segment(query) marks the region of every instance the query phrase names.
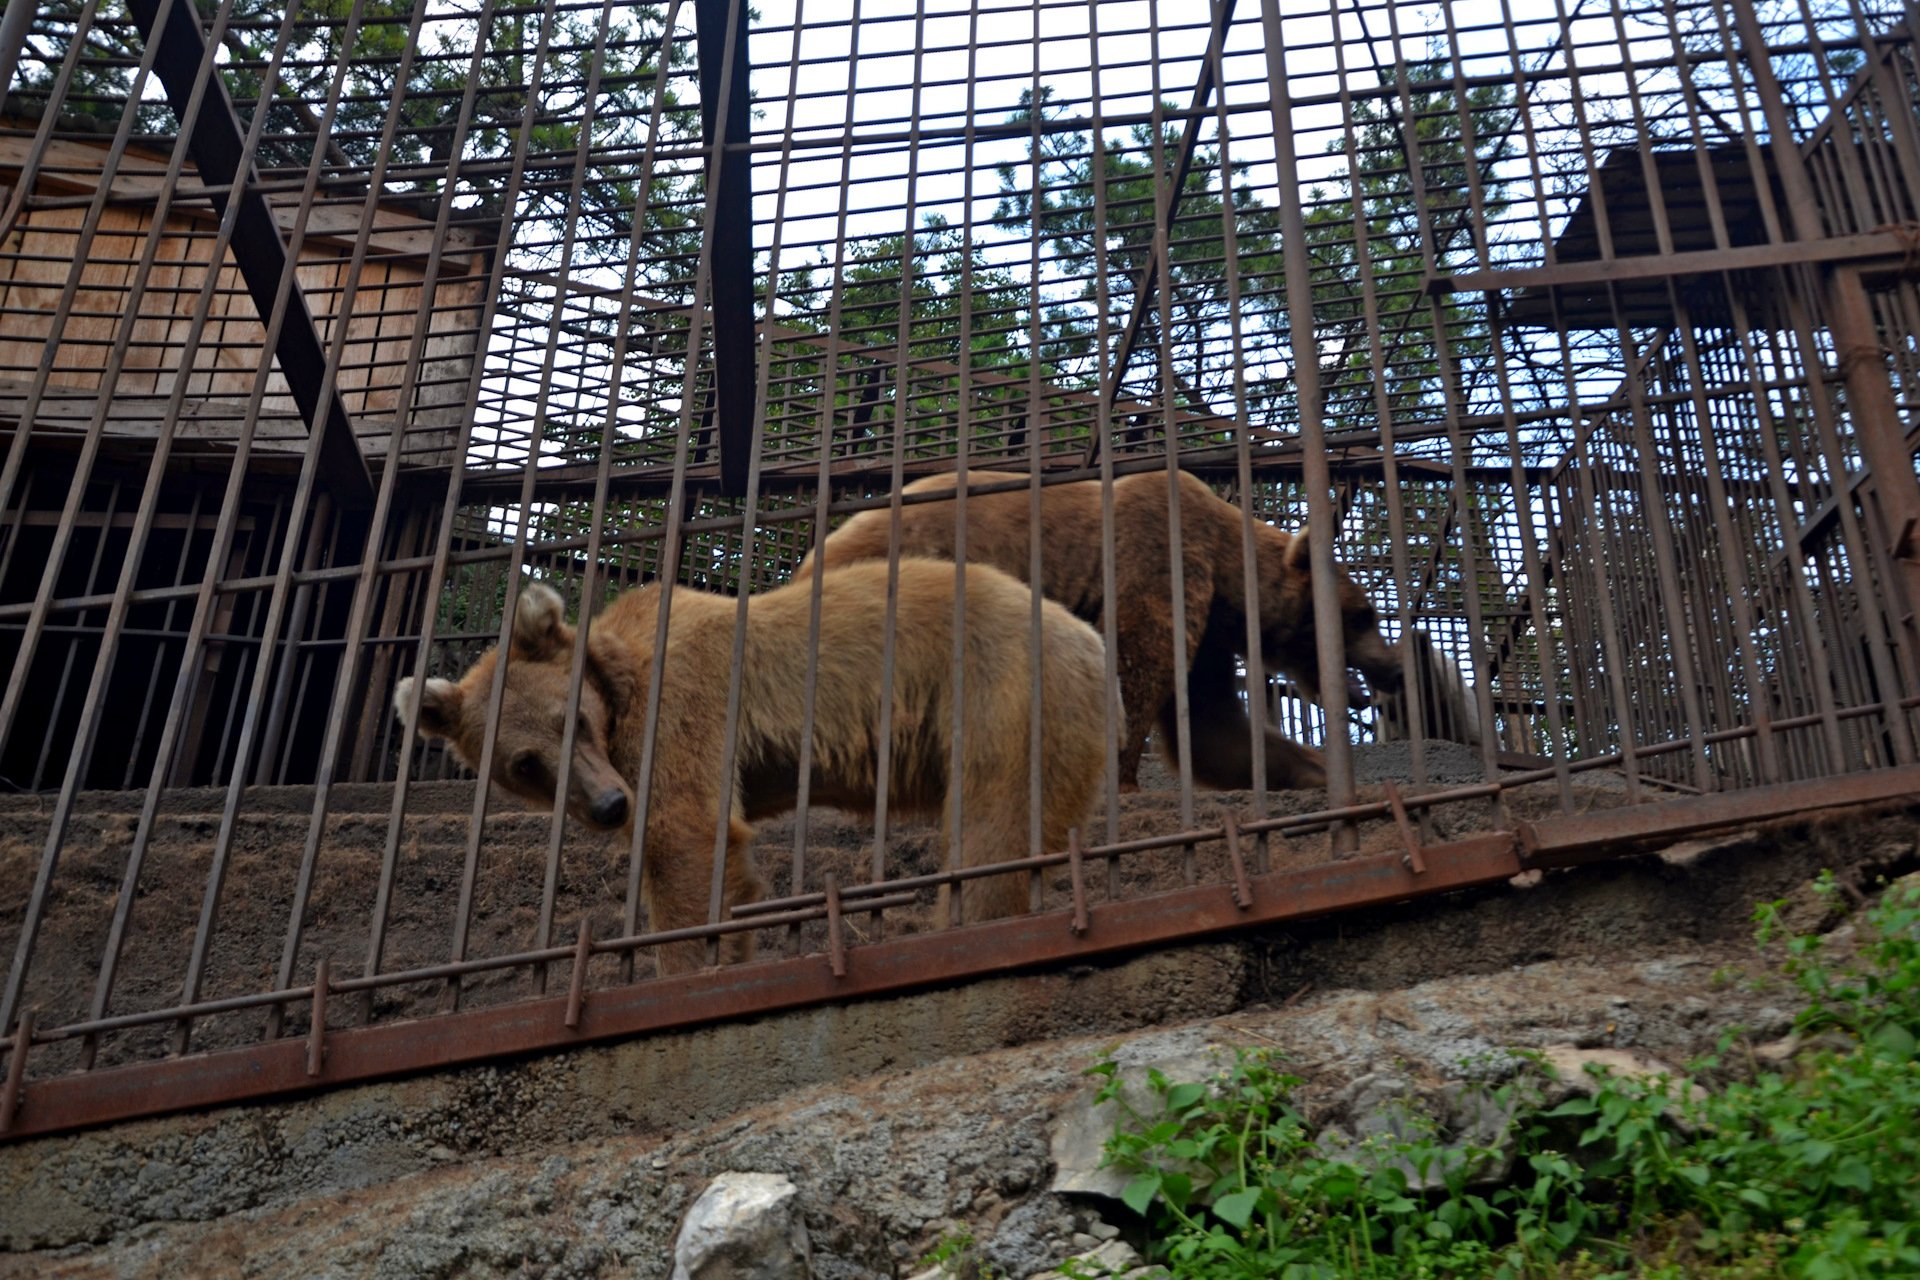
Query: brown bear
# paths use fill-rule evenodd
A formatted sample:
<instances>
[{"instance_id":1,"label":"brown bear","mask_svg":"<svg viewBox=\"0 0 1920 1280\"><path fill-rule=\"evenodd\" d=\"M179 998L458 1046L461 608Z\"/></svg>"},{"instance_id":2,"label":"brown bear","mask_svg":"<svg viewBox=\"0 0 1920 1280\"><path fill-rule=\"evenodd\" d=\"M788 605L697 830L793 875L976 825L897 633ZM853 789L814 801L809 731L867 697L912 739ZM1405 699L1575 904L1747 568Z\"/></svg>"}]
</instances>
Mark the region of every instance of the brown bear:
<instances>
[{"instance_id":1,"label":"brown bear","mask_svg":"<svg viewBox=\"0 0 1920 1280\"><path fill-rule=\"evenodd\" d=\"M1179 475L1192 769L1198 783L1225 790L1252 784L1250 729L1235 661L1247 648L1241 511L1188 472ZM1127 719L1118 768L1121 788L1135 790L1145 741L1157 724L1162 750L1171 761L1175 750L1174 646L1167 476L1155 471L1114 480L1116 660ZM1310 698L1320 699L1308 539L1254 522L1264 670L1287 674ZM1096 627L1103 625L1101 488L1098 480L1048 486L1041 491L1041 564L1044 593ZM966 553L969 563L993 565L1025 579L1029 569L1029 493L1025 488L966 498ZM1401 657L1380 634L1375 607L1342 570L1338 582L1347 663L1380 690L1394 690L1402 681ZM890 512L871 509L854 516L814 551L831 567L888 556ZM955 507L948 501L905 505L901 510L901 555L952 557L955 543ZM1265 736L1268 786L1285 788L1326 785L1321 754L1268 729ZM952 474L919 480L902 491L912 495L953 489ZM1021 474L969 471L970 483L1026 480ZM1349 676L1350 697L1365 706L1367 691ZM813 560L810 555L795 577L804 578Z\"/></svg>"},{"instance_id":2,"label":"brown bear","mask_svg":"<svg viewBox=\"0 0 1920 1280\"><path fill-rule=\"evenodd\" d=\"M800 580L749 599L740 695L737 760L729 784L721 782L737 601L680 585L672 591L645 846L643 899L656 932L705 923L717 824L723 805L730 813L722 912L765 895L765 884L752 861L750 823L791 810L796 803L807 677L811 582ZM965 569L960 866L969 867L1029 855L1030 589L986 565ZM874 806L888 575L885 564L863 564L823 575L811 764L811 801L869 814ZM568 813L591 829L633 831L633 782L639 774L660 593L656 584L620 594L590 626L567 800ZM902 560L898 583L889 794L894 809L949 821L956 568L950 562ZM1105 758L1103 641L1090 627L1050 601L1042 608L1041 839L1045 850L1061 850L1096 798ZM515 617L492 778L503 788L543 808L553 805L575 637L554 590L537 582L524 588ZM458 682L430 677L421 691L421 735L448 740L460 760L477 770L498 650L484 654ZM987 919L1027 910L1027 876L1013 874L968 881L961 897L965 920ZM703 942L663 946L661 972L683 972L703 963ZM732 934L722 952L730 962L751 955L751 934ZM404 720L412 678L399 684L394 705Z\"/></svg>"}]
</instances>

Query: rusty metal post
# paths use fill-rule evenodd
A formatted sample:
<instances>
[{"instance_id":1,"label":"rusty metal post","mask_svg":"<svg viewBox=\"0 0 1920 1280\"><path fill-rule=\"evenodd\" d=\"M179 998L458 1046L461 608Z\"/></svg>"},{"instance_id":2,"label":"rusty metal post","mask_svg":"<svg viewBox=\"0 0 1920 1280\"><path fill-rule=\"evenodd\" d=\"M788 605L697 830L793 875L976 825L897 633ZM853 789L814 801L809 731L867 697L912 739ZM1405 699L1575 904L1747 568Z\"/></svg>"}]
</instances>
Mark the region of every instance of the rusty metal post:
<instances>
[{"instance_id":1,"label":"rusty metal post","mask_svg":"<svg viewBox=\"0 0 1920 1280\"><path fill-rule=\"evenodd\" d=\"M1069 828L1068 851L1072 900L1072 915L1071 930L1077 936L1085 935L1090 926L1085 884L1083 852L1079 827Z\"/></svg>"},{"instance_id":2,"label":"rusty metal post","mask_svg":"<svg viewBox=\"0 0 1920 1280\"><path fill-rule=\"evenodd\" d=\"M1236 816L1230 811L1223 816L1224 835L1233 881L1233 897L1236 905L1244 911L1252 907L1253 900Z\"/></svg>"},{"instance_id":3,"label":"rusty metal post","mask_svg":"<svg viewBox=\"0 0 1920 1280\"><path fill-rule=\"evenodd\" d=\"M310 1077L318 1077L323 1069L326 1053L325 1045L327 1002L330 979L330 964L328 958L322 957L317 966L312 992L311 1022L306 1044L306 1074Z\"/></svg>"},{"instance_id":4,"label":"rusty metal post","mask_svg":"<svg viewBox=\"0 0 1920 1280\"><path fill-rule=\"evenodd\" d=\"M1293 381L1299 418L1302 480L1307 495L1313 605L1321 701L1327 724L1325 748L1329 804L1337 808L1353 804L1355 792L1351 743L1347 724L1346 663L1333 548L1336 532L1330 467L1326 449L1318 347L1313 316L1313 296L1301 183L1294 140L1293 100L1285 63L1285 46L1278 0L1261 0L1268 87L1271 103ZM1334 828L1334 849L1345 852L1357 849L1357 831L1344 822Z\"/></svg>"},{"instance_id":5,"label":"rusty metal post","mask_svg":"<svg viewBox=\"0 0 1920 1280\"><path fill-rule=\"evenodd\" d=\"M16 1026L13 1046L10 1052L5 1082L0 1088L0 1135L7 1133L11 1128L22 1098L26 1059L31 1046L34 1031L35 1011L30 1008L23 1011Z\"/></svg>"},{"instance_id":6,"label":"rusty metal post","mask_svg":"<svg viewBox=\"0 0 1920 1280\"><path fill-rule=\"evenodd\" d=\"M1403 861L1406 867L1416 874L1424 874L1426 870L1423 848L1419 833L1411 823L1408 812L1398 787L1393 781L1389 780L1383 786L1392 815L1406 851Z\"/></svg>"},{"instance_id":7,"label":"rusty metal post","mask_svg":"<svg viewBox=\"0 0 1920 1280\"><path fill-rule=\"evenodd\" d=\"M570 1031L579 1028L584 1003L587 968L591 953L591 928L589 920L583 916L579 922L571 972L564 1024Z\"/></svg>"},{"instance_id":8,"label":"rusty metal post","mask_svg":"<svg viewBox=\"0 0 1920 1280\"><path fill-rule=\"evenodd\" d=\"M823 877L829 946L829 965L834 978L846 977L846 966L841 899L837 876L832 872L826 872ZM958 898L958 886L953 895Z\"/></svg>"}]
</instances>

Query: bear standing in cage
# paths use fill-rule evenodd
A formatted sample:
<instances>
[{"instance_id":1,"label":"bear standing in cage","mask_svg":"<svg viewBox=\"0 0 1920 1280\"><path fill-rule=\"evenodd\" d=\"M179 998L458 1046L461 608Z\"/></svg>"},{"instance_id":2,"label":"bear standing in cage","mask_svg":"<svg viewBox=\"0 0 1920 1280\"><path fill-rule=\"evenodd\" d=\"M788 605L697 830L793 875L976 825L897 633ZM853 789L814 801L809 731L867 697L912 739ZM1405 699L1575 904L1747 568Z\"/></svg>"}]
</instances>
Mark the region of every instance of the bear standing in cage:
<instances>
[{"instance_id":1,"label":"bear standing in cage","mask_svg":"<svg viewBox=\"0 0 1920 1280\"><path fill-rule=\"evenodd\" d=\"M723 812L728 822L722 913L765 895L750 849L752 823L793 809L809 722L811 801L870 814L880 783L877 732L886 631L887 565L865 564L826 576L815 645L809 646L811 587L803 581L750 598L742 665L733 667L736 600L677 585L670 606L646 830L643 896L654 931L705 923L717 828ZM1041 756L1030 761L1030 589L988 566L965 571L964 655L957 687L953 667L956 574L952 563L908 559L899 568L887 792L894 809L950 821L949 787L963 790L958 862L965 869L1033 853L1029 839L1028 770L1041 769L1040 850L1058 852L1094 802L1105 760L1104 644L1093 629L1050 602L1041 614ZM631 829L646 731L648 691L661 592L657 584L624 593L591 623L565 803L570 816L595 830ZM500 787L541 807L555 804L576 635L554 590L536 582L524 590L515 616L491 775ZM468 768L479 768L499 650L490 650L458 681L430 677L419 690L419 732L448 741ZM1027 908L1027 877L1017 873L969 881L962 894L962 914L969 922L1016 914ZM737 752L730 785L721 783L730 684L741 681ZM692 940L662 947L663 973L698 968L706 944ZM752 935L727 937L722 956L735 962L751 956ZM958 778L952 777L955 687L962 704ZM404 721L416 691L411 676L398 686L394 707ZM811 647L818 657L813 713L804 704Z\"/></svg>"},{"instance_id":2,"label":"bear standing in cage","mask_svg":"<svg viewBox=\"0 0 1920 1280\"><path fill-rule=\"evenodd\" d=\"M1243 513L1188 472L1178 476L1192 767L1197 782L1218 789L1246 789L1253 784L1251 733L1235 659L1245 654L1249 604L1243 584ZM1117 665L1126 718L1119 759L1120 787L1135 791L1147 736L1158 728L1163 752L1171 758L1176 738L1175 663L1168 485L1164 472L1118 478L1112 485ZM1257 616L1264 668L1287 675L1313 701L1320 698L1308 539L1255 521L1253 528L1258 586ZM1040 549L1043 593L1097 628L1104 613L1101 483L1084 481L1045 487L1041 493ZM1025 578L1030 567L1030 496L1025 488L966 497L968 563L990 565ZM1390 692L1402 684L1401 655L1380 634L1376 609L1365 593L1341 570L1338 584L1346 661L1376 688ZM890 511L862 511L826 539L795 573L803 581L818 555L829 568L889 555ZM951 500L904 505L900 513L900 554L952 557L955 544L956 505ZM1266 785L1278 788L1324 787L1327 775L1319 753L1268 728L1265 733ZM902 490L906 495L949 491L956 481L949 475L919 480ZM971 470L970 483L1022 482L1027 476ZM1366 706L1369 691L1349 675L1349 704Z\"/></svg>"}]
</instances>

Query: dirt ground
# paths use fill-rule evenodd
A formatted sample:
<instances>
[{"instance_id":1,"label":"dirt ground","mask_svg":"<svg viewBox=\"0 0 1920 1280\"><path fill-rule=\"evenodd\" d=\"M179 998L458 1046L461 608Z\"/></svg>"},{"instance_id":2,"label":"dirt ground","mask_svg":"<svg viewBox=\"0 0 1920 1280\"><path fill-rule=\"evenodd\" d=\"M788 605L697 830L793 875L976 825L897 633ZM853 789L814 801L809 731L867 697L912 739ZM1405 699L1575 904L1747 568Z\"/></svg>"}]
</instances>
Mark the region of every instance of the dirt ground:
<instances>
[{"instance_id":1,"label":"dirt ground","mask_svg":"<svg viewBox=\"0 0 1920 1280\"><path fill-rule=\"evenodd\" d=\"M504 797L490 804L481 841L470 847L473 784L435 781L411 787L399 837L380 968L390 972L454 959L460 888L469 857L477 869L464 955L474 958L512 954L539 946L552 820ZM275 988L279 980L313 800L305 788L250 788L237 815L221 892L213 909L199 998L213 1001ZM136 829L138 794L96 793L81 796L59 859L29 970L26 1000L46 1028L88 1017ZM168 793L145 854L107 1011L119 1016L178 1003L207 896L225 792L201 788ZM366 972L393 801L389 786L349 785L333 789L289 985L309 983L323 955L337 978ZM583 915L598 938L621 933L629 865L626 846L568 825L560 854L546 945L570 943ZM12 957L46 838L50 801L42 796L0 797L0 955ZM1130 855L1088 875L1095 902L1228 878L1224 845L1218 841ZM1248 794L1195 792L1189 823L1173 778L1158 769L1144 775L1148 790L1122 797L1114 836L1121 842L1218 825L1225 813L1250 814ZM872 879L871 826L827 809L809 815L806 885L816 890L829 869L848 885ZM172 1021L108 1033L97 1043L97 1066L144 1060L170 1052L180 1028ZM267 1031L267 1010L256 1008L194 1020L189 1047L203 1051L256 1040ZM423 1016L446 1008L454 995L446 981L381 988L371 1002L374 1019ZM491 1005L536 994L536 975L519 968L469 976L458 991L463 1007ZM886 869L895 877L936 872L939 844L930 829L908 825L891 840ZM792 882L793 823L783 820L762 826L755 849L777 896ZM914 906L848 922L861 938L917 932L933 926L932 896ZM1479 800L1436 810L1428 837L1436 841L1496 825L1493 807ZM1326 836L1270 841L1264 855L1273 868L1313 865L1329 858ZM70 1040L35 1052L33 1075L60 1074L79 1066L82 1045ZM1556 808L1556 792L1542 783L1511 795L1508 818L1538 816ZM1577 809L1621 804L1618 781L1592 775L1575 789ZM1390 775L1404 766L1405 744L1361 754L1360 777ZM1326 807L1324 791L1271 795L1269 814L1303 813ZM1396 848L1401 836L1390 824L1376 821L1359 832L1362 854ZM823 946L817 924L799 934L765 933L761 949ZM329 1024L349 1025L369 1012L358 998L336 998ZM1060 906L1071 892L1063 866L1043 884L1043 906ZM595 985L623 981L618 958L602 956L590 977ZM1472 766L1451 744L1434 744L1434 763L1460 771ZM285 1034L304 1032L308 1010L300 1003L286 1008ZM1105 816L1092 823L1089 844L1107 842ZM1383 794L1374 781L1361 787L1363 800ZM652 958L642 954L635 975L650 973Z\"/></svg>"}]
</instances>

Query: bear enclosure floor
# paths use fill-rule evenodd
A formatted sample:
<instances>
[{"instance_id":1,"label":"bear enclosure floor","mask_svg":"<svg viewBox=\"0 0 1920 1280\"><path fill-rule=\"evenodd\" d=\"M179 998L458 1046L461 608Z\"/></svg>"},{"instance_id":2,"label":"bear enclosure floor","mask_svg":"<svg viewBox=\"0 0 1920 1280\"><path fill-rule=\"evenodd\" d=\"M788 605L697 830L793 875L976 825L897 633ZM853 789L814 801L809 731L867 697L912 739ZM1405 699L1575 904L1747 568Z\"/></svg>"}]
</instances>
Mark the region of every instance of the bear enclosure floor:
<instances>
[{"instance_id":1,"label":"bear enclosure floor","mask_svg":"<svg viewBox=\"0 0 1920 1280\"><path fill-rule=\"evenodd\" d=\"M497 796L479 845L465 955L476 959L570 943L583 916L598 939L622 934L629 858L627 843L569 826L560 856L548 938L539 937L552 819ZM78 798L33 951L25 997L44 1029L87 1018L135 833L141 794L94 791ZM237 819L198 998L204 1001L276 990L314 796L307 787L249 788ZM219 789L179 789L165 794L144 858L108 1012L122 1015L178 1004L204 900L226 793ZM472 782L414 783L401 825L380 969L391 972L450 961L471 825ZM364 972L390 823L391 787L358 783L333 788L290 986L307 983L324 956L336 978ZM1194 791L1189 823L1175 779L1150 756L1140 792L1121 796L1117 812L1089 822L1088 845L1132 841L1218 826L1225 815L1251 816L1250 793ZM1223 841L1140 852L1086 868L1091 903L1232 880ZM12 957L47 836L50 797L0 796L0 955ZM1427 743L1428 787L1408 785L1408 743L1356 748L1360 800L1378 802L1389 779L1410 796L1483 780L1477 756L1451 743ZM846 886L872 880L872 828L868 822L820 808L809 813L806 842L807 887L817 890L829 870ZM1431 811L1423 838L1431 844L1563 811L1559 789L1549 781L1513 788L1501 800L1452 803ZM852 946L935 927L934 899L927 893L910 906L845 919ZM209 1050L256 1042L265 1034L267 1013L257 1008L195 1019L191 1048ZM470 975L461 985L462 1008L485 1007L541 995L528 967ZM175 1024L158 1023L102 1036L96 1065L152 1060L169 1052ZM419 982L379 989L369 1011L379 1021L432 1015L445 1009L445 983ZM901 825L888 844L890 879L939 871L939 840L925 825ZM790 892L795 824L785 819L760 826L754 849L776 897ZM1262 855L1269 870L1305 868L1335 859L1327 834L1268 840ZM1621 806L1627 798L1618 774L1575 774L1571 799L1576 813ZM825 949L825 927L819 923L760 933L762 957ZM31 1075L60 1075L79 1066L80 1043L70 1039L34 1050ZM1324 790L1269 792L1268 815L1310 814L1328 807ZM1401 848L1401 831L1385 820L1360 823L1356 857ZM1042 874L1042 909L1058 909L1071 901L1067 866ZM592 961L588 983L598 988L623 981L618 957L602 955ZM288 1006L288 1033L304 1030L305 1001ZM544 993L565 992L566 966L553 965ZM642 953L634 976L649 976L653 961Z\"/></svg>"}]
</instances>

